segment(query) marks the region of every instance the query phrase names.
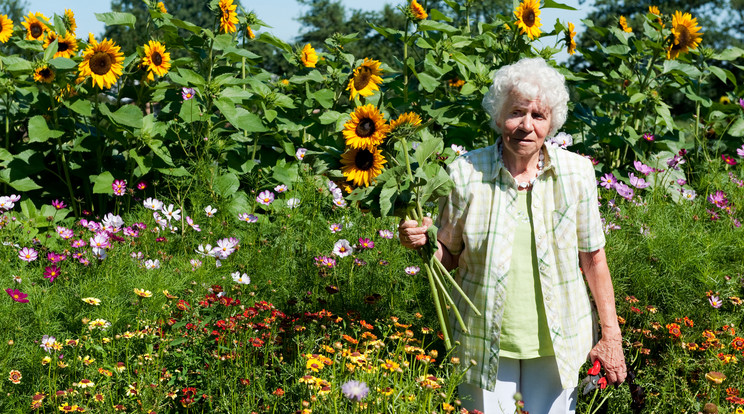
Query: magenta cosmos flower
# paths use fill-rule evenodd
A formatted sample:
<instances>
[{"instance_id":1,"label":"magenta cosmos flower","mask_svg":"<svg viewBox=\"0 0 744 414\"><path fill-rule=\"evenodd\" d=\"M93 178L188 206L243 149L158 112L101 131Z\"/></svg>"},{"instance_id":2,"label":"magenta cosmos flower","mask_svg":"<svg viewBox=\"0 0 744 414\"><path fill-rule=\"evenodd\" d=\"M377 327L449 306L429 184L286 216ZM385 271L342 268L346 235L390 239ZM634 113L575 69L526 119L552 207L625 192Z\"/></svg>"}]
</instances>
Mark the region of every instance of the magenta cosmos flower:
<instances>
[{"instance_id":1,"label":"magenta cosmos flower","mask_svg":"<svg viewBox=\"0 0 744 414\"><path fill-rule=\"evenodd\" d=\"M726 154L722 154L722 159L726 164L731 165L736 165L737 163L737 161L732 157Z\"/></svg>"},{"instance_id":2,"label":"magenta cosmos flower","mask_svg":"<svg viewBox=\"0 0 744 414\"><path fill-rule=\"evenodd\" d=\"M182 97L184 101L192 99L195 95L195 92L193 88L189 88L185 87L183 88L182 89Z\"/></svg>"},{"instance_id":3,"label":"magenta cosmos flower","mask_svg":"<svg viewBox=\"0 0 744 414\"><path fill-rule=\"evenodd\" d=\"M52 201L51 204L55 209L62 209L66 207L66 206L64 202L57 199L56 199Z\"/></svg>"},{"instance_id":4,"label":"magenta cosmos flower","mask_svg":"<svg viewBox=\"0 0 744 414\"><path fill-rule=\"evenodd\" d=\"M6 288L6 293L16 302L23 303L27 303L30 301L29 300L25 298L29 295L26 294L21 292L17 289L12 289L8 288L7 290Z\"/></svg>"},{"instance_id":5,"label":"magenta cosmos flower","mask_svg":"<svg viewBox=\"0 0 744 414\"><path fill-rule=\"evenodd\" d=\"M54 282L54 281L60 274L60 270L56 265L52 265L45 268L44 274L44 278L48 278L50 282Z\"/></svg>"},{"instance_id":6,"label":"magenta cosmos flower","mask_svg":"<svg viewBox=\"0 0 744 414\"><path fill-rule=\"evenodd\" d=\"M126 181L122 180L115 180L112 185L112 187L113 191L116 196L122 196L125 194L126 188Z\"/></svg>"},{"instance_id":7,"label":"magenta cosmos flower","mask_svg":"<svg viewBox=\"0 0 744 414\"><path fill-rule=\"evenodd\" d=\"M360 249L373 249L374 247L374 242L368 238L364 238L360 237L359 240L359 245Z\"/></svg>"},{"instance_id":8,"label":"magenta cosmos flower","mask_svg":"<svg viewBox=\"0 0 744 414\"><path fill-rule=\"evenodd\" d=\"M257 201L260 203L264 205L269 205L274 201L275 197L273 193L273 192L266 190L258 194Z\"/></svg>"},{"instance_id":9,"label":"magenta cosmos flower","mask_svg":"<svg viewBox=\"0 0 744 414\"><path fill-rule=\"evenodd\" d=\"M19 258L24 261L31 262L37 259L38 255L38 254L33 248L23 247L19 252Z\"/></svg>"}]
</instances>

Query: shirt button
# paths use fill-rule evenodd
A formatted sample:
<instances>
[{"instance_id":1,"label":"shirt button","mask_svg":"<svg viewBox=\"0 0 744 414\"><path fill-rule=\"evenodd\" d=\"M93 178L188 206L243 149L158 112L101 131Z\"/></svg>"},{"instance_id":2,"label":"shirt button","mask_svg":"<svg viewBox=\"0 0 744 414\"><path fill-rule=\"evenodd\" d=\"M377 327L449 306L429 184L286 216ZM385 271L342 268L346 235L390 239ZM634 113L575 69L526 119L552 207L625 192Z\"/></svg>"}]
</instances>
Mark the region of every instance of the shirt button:
<instances>
[{"instance_id":1,"label":"shirt button","mask_svg":"<svg viewBox=\"0 0 744 414\"><path fill-rule=\"evenodd\" d=\"M539 266L539 270L542 272L546 272L548 268L548 266L544 264L542 264Z\"/></svg>"}]
</instances>

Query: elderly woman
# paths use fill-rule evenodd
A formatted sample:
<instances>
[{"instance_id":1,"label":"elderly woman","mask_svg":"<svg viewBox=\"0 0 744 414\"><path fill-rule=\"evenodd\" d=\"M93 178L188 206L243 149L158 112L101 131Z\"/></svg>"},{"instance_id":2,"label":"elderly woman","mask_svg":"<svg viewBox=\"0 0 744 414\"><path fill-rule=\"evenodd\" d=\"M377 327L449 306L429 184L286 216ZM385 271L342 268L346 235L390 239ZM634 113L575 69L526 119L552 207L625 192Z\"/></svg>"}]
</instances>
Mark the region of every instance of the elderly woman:
<instances>
[{"instance_id":1,"label":"elderly woman","mask_svg":"<svg viewBox=\"0 0 744 414\"><path fill-rule=\"evenodd\" d=\"M461 360L473 363L459 389L465 408L491 413L514 413L514 395L520 392L530 414L571 413L575 410L579 369L588 358L602 362L609 383L622 383L626 376L621 336L616 314L613 288L604 250L605 240L598 208L595 173L590 161L581 156L545 143L546 138L554 135L566 120L568 95L563 76L540 58L522 60L498 70L482 105L492 118L492 127L502 135L495 145L467 153L449 165L449 173L455 185L451 194L441 201L436 225L438 248L436 255L448 269L458 268L457 281L482 312L482 316L476 316L462 300L455 299L470 331L464 332L455 326L454 339L460 342L458 350ZM404 221L399 226L401 244L410 248L419 248L428 242L430 219L425 219L422 227L416 221ZM594 345L595 323L586 284L591 292L601 324L601 339Z\"/></svg>"}]
</instances>

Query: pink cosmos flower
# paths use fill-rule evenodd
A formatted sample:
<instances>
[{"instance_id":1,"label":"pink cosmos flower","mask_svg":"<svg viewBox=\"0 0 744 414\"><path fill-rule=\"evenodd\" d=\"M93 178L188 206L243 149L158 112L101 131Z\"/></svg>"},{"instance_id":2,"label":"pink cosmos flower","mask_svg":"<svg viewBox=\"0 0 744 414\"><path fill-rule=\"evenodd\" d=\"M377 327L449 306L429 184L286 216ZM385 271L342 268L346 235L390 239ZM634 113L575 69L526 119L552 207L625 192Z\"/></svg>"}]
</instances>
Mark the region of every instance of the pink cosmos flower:
<instances>
[{"instance_id":1,"label":"pink cosmos flower","mask_svg":"<svg viewBox=\"0 0 744 414\"><path fill-rule=\"evenodd\" d=\"M115 196L122 196L125 194L126 190L126 181L122 180L115 180L112 185L112 188Z\"/></svg>"},{"instance_id":2,"label":"pink cosmos flower","mask_svg":"<svg viewBox=\"0 0 744 414\"><path fill-rule=\"evenodd\" d=\"M52 201L51 204L55 209L59 209L58 210L66 207L65 203L62 201L56 199Z\"/></svg>"},{"instance_id":3,"label":"pink cosmos flower","mask_svg":"<svg viewBox=\"0 0 744 414\"><path fill-rule=\"evenodd\" d=\"M379 230L379 233L378 231L379 236L385 239L392 239L394 236L393 232L391 230L387 230L385 229L383 230Z\"/></svg>"},{"instance_id":4,"label":"pink cosmos flower","mask_svg":"<svg viewBox=\"0 0 744 414\"><path fill-rule=\"evenodd\" d=\"M275 198L274 193L268 190L259 193L259 194L256 200L261 204L265 205L269 205L273 202Z\"/></svg>"},{"instance_id":5,"label":"pink cosmos flower","mask_svg":"<svg viewBox=\"0 0 744 414\"><path fill-rule=\"evenodd\" d=\"M54 282L54 281L60 274L60 269L55 265L51 265L53 266L46 267L44 273L44 278L48 278L49 282Z\"/></svg>"},{"instance_id":6,"label":"pink cosmos flower","mask_svg":"<svg viewBox=\"0 0 744 414\"><path fill-rule=\"evenodd\" d=\"M278 193L283 193L287 191L288 189L288 187L286 185L282 184L278 185L273 189Z\"/></svg>"},{"instance_id":7,"label":"pink cosmos flower","mask_svg":"<svg viewBox=\"0 0 744 414\"><path fill-rule=\"evenodd\" d=\"M306 148L298 148L296 151L295 157L300 161L303 161L306 154L307 150Z\"/></svg>"},{"instance_id":8,"label":"pink cosmos flower","mask_svg":"<svg viewBox=\"0 0 744 414\"><path fill-rule=\"evenodd\" d=\"M737 163L737 161L732 157L726 154L722 154L722 159L726 164L731 165L736 165Z\"/></svg>"},{"instance_id":9,"label":"pink cosmos flower","mask_svg":"<svg viewBox=\"0 0 744 414\"><path fill-rule=\"evenodd\" d=\"M353 252L353 248L350 244L347 239L339 239L334 245L333 254L339 257L345 257L351 255Z\"/></svg>"},{"instance_id":10,"label":"pink cosmos flower","mask_svg":"<svg viewBox=\"0 0 744 414\"><path fill-rule=\"evenodd\" d=\"M258 221L258 217L255 215L248 213L242 213L238 215L239 220L244 221L248 223L254 223Z\"/></svg>"},{"instance_id":11,"label":"pink cosmos flower","mask_svg":"<svg viewBox=\"0 0 744 414\"><path fill-rule=\"evenodd\" d=\"M654 140L654 135L649 133L645 133L642 138L646 141L649 142L653 142Z\"/></svg>"},{"instance_id":12,"label":"pink cosmos flower","mask_svg":"<svg viewBox=\"0 0 744 414\"><path fill-rule=\"evenodd\" d=\"M374 242L368 238L364 238L360 237L359 240L359 248L362 249L370 249L374 248Z\"/></svg>"},{"instance_id":13,"label":"pink cosmos flower","mask_svg":"<svg viewBox=\"0 0 744 414\"><path fill-rule=\"evenodd\" d=\"M325 256L319 256L314 258L316 267L327 268L332 268L336 266L336 261L334 258Z\"/></svg>"},{"instance_id":14,"label":"pink cosmos flower","mask_svg":"<svg viewBox=\"0 0 744 414\"><path fill-rule=\"evenodd\" d=\"M185 101L192 99L195 95L195 92L193 88L189 88L185 87L183 88L182 89L182 99Z\"/></svg>"},{"instance_id":15,"label":"pink cosmos flower","mask_svg":"<svg viewBox=\"0 0 744 414\"><path fill-rule=\"evenodd\" d=\"M634 191L631 187L621 182L619 182L615 184L615 189L619 195L628 200L632 199L634 195Z\"/></svg>"},{"instance_id":16,"label":"pink cosmos flower","mask_svg":"<svg viewBox=\"0 0 744 414\"><path fill-rule=\"evenodd\" d=\"M147 185L148 184L144 181L140 181L136 186L136 187L138 190L142 190L146 189Z\"/></svg>"},{"instance_id":17,"label":"pink cosmos flower","mask_svg":"<svg viewBox=\"0 0 744 414\"><path fill-rule=\"evenodd\" d=\"M417 266L409 266L404 269L406 274L412 276L417 274L420 270L421 269Z\"/></svg>"},{"instance_id":18,"label":"pink cosmos flower","mask_svg":"<svg viewBox=\"0 0 744 414\"><path fill-rule=\"evenodd\" d=\"M629 174L630 184L633 186L639 189L647 188L650 184L651 183L646 182L644 178L637 177L632 173Z\"/></svg>"},{"instance_id":19,"label":"pink cosmos flower","mask_svg":"<svg viewBox=\"0 0 744 414\"><path fill-rule=\"evenodd\" d=\"M194 231L201 232L201 229L199 225L194 223L193 219L192 219L188 216L186 216L186 220L188 224Z\"/></svg>"},{"instance_id":20,"label":"pink cosmos flower","mask_svg":"<svg viewBox=\"0 0 744 414\"><path fill-rule=\"evenodd\" d=\"M603 175L600 180L600 185L605 188L608 189L613 189L617 181L613 174L609 173Z\"/></svg>"},{"instance_id":21,"label":"pink cosmos flower","mask_svg":"<svg viewBox=\"0 0 744 414\"><path fill-rule=\"evenodd\" d=\"M7 288L6 290L5 288L6 293L16 302L21 303L27 303L30 301L29 300L25 298L29 295L28 294L22 293L20 290Z\"/></svg>"},{"instance_id":22,"label":"pink cosmos flower","mask_svg":"<svg viewBox=\"0 0 744 414\"><path fill-rule=\"evenodd\" d=\"M74 235L74 232L70 229L60 226L56 226L56 230L58 234L62 239L67 240L71 239Z\"/></svg>"},{"instance_id":23,"label":"pink cosmos flower","mask_svg":"<svg viewBox=\"0 0 744 414\"><path fill-rule=\"evenodd\" d=\"M714 193L708 195L708 201L713 204L720 208L724 208L728 203L728 200L726 194L722 191L718 191Z\"/></svg>"},{"instance_id":24,"label":"pink cosmos flower","mask_svg":"<svg viewBox=\"0 0 744 414\"><path fill-rule=\"evenodd\" d=\"M32 262L38 258L38 254L33 248L25 247L19 251L19 258L24 261L28 262Z\"/></svg>"},{"instance_id":25,"label":"pink cosmos flower","mask_svg":"<svg viewBox=\"0 0 744 414\"><path fill-rule=\"evenodd\" d=\"M337 223L334 223L329 226L331 232L334 233L340 232L342 229L341 225Z\"/></svg>"},{"instance_id":26,"label":"pink cosmos flower","mask_svg":"<svg viewBox=\"0 0 744 414\"><path fill-rule=\"evenodd\" d=\"M716 309L721 307L723 303L719 297L715 295L711 295L708 299L711 306Z\"/></svg>"}]
</instances>

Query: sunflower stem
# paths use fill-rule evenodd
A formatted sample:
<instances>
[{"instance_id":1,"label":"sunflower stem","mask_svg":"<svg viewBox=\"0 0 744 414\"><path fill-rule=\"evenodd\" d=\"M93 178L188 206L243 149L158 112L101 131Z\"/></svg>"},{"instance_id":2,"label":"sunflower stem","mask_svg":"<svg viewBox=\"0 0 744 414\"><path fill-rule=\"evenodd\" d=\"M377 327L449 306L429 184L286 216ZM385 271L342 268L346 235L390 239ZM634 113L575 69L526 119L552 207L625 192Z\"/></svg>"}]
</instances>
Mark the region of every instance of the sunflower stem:
<instances>
[{"instance_id":1,"label":"sunflower stem","mask_svg":"<svg viewBox=\"0 0 744 414\"><path fill-rule=\"evenodd\" d=\"M408 29L410 20L407 16L406 18L404 36L403 65L404 65L403 69L404 99L404 103L407 104L408 102L408 67L407 63L408 51ZM407 149L406 154L407 156ZM410 167L409 172L410 174Z\"/></svg>"},{"instance_id":2,"label":"sunflower stem","mask_svg":"<svg viewBox=\"0 0 744 414\"><path fill-rule=\"evenodd\" d=\"M476 315L481 316L480 312L477 308L467 296L461 288L452 277L449 272L440 261L434 257L434 262L439 269L441 274L444 275L470 307L476 314Z\"/></svg>"},{"instance_id":3,"label":"sunflower stem","mask_svg":"<svg viewBox=\"0 0 744 414\"><path fill-rule=\"evenodd\" d=\"M467 327L464 322L459 311L456 306L454 301L447 292L438 269L433 263L436 259L430 255L429 260L425 265L433 275L433 278L438 287L438 292L440 295L440 303L443 298L444 302L448 303L450 306L462 330L467 333L468 331ZM447 320L447 325L449 328L449 324Z\"/></svg>"},{"instance_id":4,"label":"sunflower stem","mask_svg":"<svg viewBox=\"0 0 744 414\"><path fill-rule=\"evenodd\" d=\"M427 275L435 307L435 309L440 325L443 335L446 350L450 350L452 347L451 341L449 335L449 329L442 310L438 289L431 270L427 263L425 263L425 268Z\"/></svg>"}]
</instances>

